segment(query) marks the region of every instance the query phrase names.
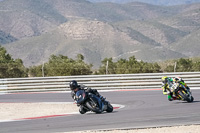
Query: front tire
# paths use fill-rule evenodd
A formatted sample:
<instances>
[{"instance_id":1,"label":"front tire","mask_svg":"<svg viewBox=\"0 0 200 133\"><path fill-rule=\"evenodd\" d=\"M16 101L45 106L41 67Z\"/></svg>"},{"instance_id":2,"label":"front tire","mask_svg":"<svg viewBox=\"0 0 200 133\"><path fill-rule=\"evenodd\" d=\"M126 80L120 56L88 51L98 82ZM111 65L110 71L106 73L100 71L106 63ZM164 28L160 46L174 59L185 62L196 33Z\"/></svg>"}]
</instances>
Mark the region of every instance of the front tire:
<instances>
[{"instance_id":1,"label":"front tire","mask_svg":"<svg viewBox=\"0 0 200 133\"><path fill-rule=\"evenodd\" d=\"M191 96L191 102L195 101L194 100L193 96Z\"/></svg>"},{"instance_id":2,"label":"front tire","mask_svg":"<svg viewBox=\"0 0 200 133\"><path fill-rule=\"evenodd\" d=\"M108 102L107 108L106 112L107 110L108 113L113 112L113 106L109 103Z\"/></svg>"},{"instance_id":3,"label":"front tire","mask_svg":"<svg viewBox=\"0 0 200 133\"><path fill-rule=\"evenodd\" d=\"M187 97L189 96L186 96L181 90L179 93L184 100L188 102L192 102L193 101L192 97L191 99Z\"/></svg>"}]
</instances>

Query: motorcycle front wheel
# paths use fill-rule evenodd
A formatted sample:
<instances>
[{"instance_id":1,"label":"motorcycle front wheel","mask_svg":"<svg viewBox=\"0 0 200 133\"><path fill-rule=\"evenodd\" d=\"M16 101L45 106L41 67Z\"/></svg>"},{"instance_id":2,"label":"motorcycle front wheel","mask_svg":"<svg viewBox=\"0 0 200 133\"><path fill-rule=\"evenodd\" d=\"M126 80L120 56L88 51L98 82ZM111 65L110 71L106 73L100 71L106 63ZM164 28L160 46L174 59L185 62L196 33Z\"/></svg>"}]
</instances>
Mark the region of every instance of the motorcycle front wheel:
<instances>
[{"instance_id":1,"label":"motorcycle front wheel","mask_svg":"<svg viewBox=\"0 0 200 133\"><path fill-rule=\"evenodd\" d=\"M194 100L193 96L191 96L191 102L195 101Z\"/></svg>"},{"instance_id":2,"label":"motorcycle front wheel","mask_svg":"<svg viewBox=\"0 0 200 133\"><path fill-rule=\"evenodd\" d=\"M107 111L108 112L112 112L113 110L113 106L109 103L108 103L106 112Z\"/></svg>"},{"instance_id":3,"label":"motorcycle front wheel","mask_svg":"<svg viewBox=\"0 0 200 133\"><path fill-rule=\"evenodd\" d=\"M181 91L183 91L182 89L179 93L184 100L188 102L193 102L193 101L194 97L193 99L192 95L190 99L184 92Z\"/></svg>"}]
</instances>

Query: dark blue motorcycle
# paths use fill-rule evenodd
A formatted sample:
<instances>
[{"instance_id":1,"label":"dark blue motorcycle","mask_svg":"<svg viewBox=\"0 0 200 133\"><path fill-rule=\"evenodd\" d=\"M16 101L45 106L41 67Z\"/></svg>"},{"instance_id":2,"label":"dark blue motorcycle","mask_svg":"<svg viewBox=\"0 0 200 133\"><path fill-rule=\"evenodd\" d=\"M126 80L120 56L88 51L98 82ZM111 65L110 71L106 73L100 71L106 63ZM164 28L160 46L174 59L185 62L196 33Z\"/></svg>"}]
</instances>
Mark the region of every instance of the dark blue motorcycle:
<instances>
[{"instance_id":1,"label":"dark blue motorcycle","mask_svg":"<svg viewBox=\"0 0 200 133\"><path fill-rule=\"evenodd\" d=\"M113 110L113 106L109 103L111 102L104 100L106 99L102 99L95 95L91 93L85 92L85 90L80 90L76 92L76 102L78 106L80 106L79 112L82 114L84 114L89 111L91 111L97 113L102 113L103 111L112 112Z\"/></svg>"}]
</instances>

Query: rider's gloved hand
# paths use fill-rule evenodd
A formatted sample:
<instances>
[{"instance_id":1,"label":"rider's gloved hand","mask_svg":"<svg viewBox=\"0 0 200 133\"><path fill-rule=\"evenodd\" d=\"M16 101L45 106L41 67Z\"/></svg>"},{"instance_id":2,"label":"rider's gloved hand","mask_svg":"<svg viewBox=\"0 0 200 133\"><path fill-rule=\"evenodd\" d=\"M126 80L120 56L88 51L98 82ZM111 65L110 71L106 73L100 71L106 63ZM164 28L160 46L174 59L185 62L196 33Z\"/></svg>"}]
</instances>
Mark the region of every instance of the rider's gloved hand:
<instances>
[{"instance_id":1,"label":"rider's gloved hand","mask_svg":"<svg viewBox=\"0 0 200 133\"><path fill-rule=\"evenodd\" d=\"M166 95L169 93L166 91L167 92L163 91L163 94Z\"/></svg>"}]
</instances>

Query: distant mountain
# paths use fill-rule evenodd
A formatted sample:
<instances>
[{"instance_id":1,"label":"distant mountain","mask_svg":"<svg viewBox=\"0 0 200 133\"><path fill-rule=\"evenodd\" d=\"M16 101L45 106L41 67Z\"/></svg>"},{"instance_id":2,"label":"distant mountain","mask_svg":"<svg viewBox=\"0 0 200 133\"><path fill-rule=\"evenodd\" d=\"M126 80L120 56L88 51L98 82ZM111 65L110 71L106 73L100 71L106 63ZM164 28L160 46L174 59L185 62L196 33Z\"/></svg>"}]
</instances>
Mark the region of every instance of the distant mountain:
<instances>
[{"instance_id":1,"label":"distant mountain","mask_svg":"<svg viewBox=\"0 0 200 133\"><path fill-rule=\"evenodd\" d=\"M98 68L104 58L108 58L112 57L115 61L121 58L126 58L127 60L130 56L134 56L139 60L150 62L160 61L184 57L193 57L200 56L199 52L200 8L200 4L190 4L174 6L160 6L137 2L125 4L113 3L94 3L84 0L6 0L1 2L0 7L0 37L1 43L14 58L21 58L26 66L39 65L48 60L51 54L61 54L74 59L77 54L81 54L85 57L85 61L94 65L94 68Z\"/></svg>"},{"instance_id":2,"label":"distant mountain","mask_svg":"<svg viewBox=\"0 0 200 133\"><path fill-rule=\"evenodd\" d=\"M5 44L10 43L16 41L17 41L17 39L11 36L11 35L4 32L0 30L0 44Z\"/></svg>"},{"instance_id":3,"label":"distant mountain","mask_svg":"<svg viewBox=\"0 0 200 133\"><path fill-rule=\"evenodd\" d=\"M27 37L37 36L50 30L54 28L67 21L66 17L62 16L57 10L58 9L54 9L53 5L50 4L43 0L5 0L1 2L0 7L0 30L4 32L9 34L15 38L20 39Z\"/></svg>"},{"instance_id":4,"label":"distant mountain","mask_svg":"<svg viewBox=\"0 0 200 133\"><path fill-rule=\"evenodd\" d=\"M0 30L1 30L9 34L18 39L26 38L27 37L38 36L51 30L55 28L61 24L67 22L68 20L72 20L80 18L84 18L103 21L104 22L115 22L129 20L144 20L170 16L178 13L180 7L172 8L166 8L140 3L135 3L122 5L114 3L99 3L95 4L87 1L81 0L83 1L77 0L10 0L6 0L0 3L0 13L1 11L0 17L3 19L0 19Z\"/></svg>"},{"instance_id":5,"label":"distant mountain","mask_svg":"<svg viewBox=\"0 0 200 133\"><path fill-rule=\"evenodd\" d=\"M48 60L49 55L54 54L59 54L66 55L71 58L75 58L78 53L83 54L87 62L94 64L95 68L99 66L104 58L111 57L115 60L122 58L128 58L134 55L139 59L146 61L157 61L170 58L179 57L187 57L182 54L178 52L173 51L163 46L159 43L154 41L149 37L139 34L131 28L127 31L127 27L118 28L113 25L107 24L103 22L92 20L87 20L83 19L81 20L76 20L72 22L68 22L63 24L53 31L39 36L28 39L24 39L15 43L11 43L5 46L7 47L9 53L18 53L17 56L25 61L25 65L29 66L36 63L38 64L42 64L42 62Z\"/></svg>"},{"instance_id":6,"label":"distant mountain","mask_svg":"<svg viewBox=\"0 0 200 133\"><path fill-rule=\"evenodd\" d=\"M199 53L200 49L200 30L198 30L190 34L178 41L173 43L171 46L171 50L172 49L175 51L179 51L181 53L185 53L183 54L189 57L192 57L190 56L194 57L197 56L195 57L200 57L200 51Z\"/></svg>"},{"instance_id":7,"label":"distant mountain","mask_svg":"<svg viewBox=\"0 0 200 133\"><path fill-rule=\"evenodd\" d=\"M190 4L200 2L200 0L89 0L87 1L96 2L106 2L121 3L125 3L136 2L140 2L147 3L155 5L162 5L166 6L177 5L186 4Z\"/></svg>"}]
</instances>

